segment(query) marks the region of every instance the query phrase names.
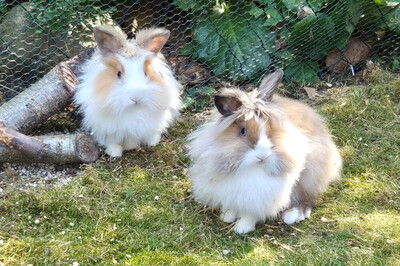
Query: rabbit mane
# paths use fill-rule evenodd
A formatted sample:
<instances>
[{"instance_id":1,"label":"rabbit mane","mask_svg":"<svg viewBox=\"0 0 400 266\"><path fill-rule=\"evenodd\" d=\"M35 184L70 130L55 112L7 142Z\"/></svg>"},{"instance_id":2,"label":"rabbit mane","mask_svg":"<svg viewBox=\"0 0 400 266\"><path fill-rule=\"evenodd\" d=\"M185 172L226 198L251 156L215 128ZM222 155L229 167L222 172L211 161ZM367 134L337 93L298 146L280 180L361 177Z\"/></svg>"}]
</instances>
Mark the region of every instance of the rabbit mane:
<instances>
[{"instance_id":1,"label":"rabbit mane","mask_svg":"<svg viewBox=\"0 0 400 266\"><path fill-rule=\"evenodd\" d=\"M300 102L279 96L272 93L283 75L281 69L262 80L259 89L246 93L238 89L223 89L215 97L216 109L209 120L188 136L189 154L192 160L189 172L192 182L193 194L197 200L213 208L221 208L222 219L227 222L238 220L234 230L239 233L245 233L253 230L256 223L275 217L284 210L283 220L289 224L309 218L312 208L320 194L326 190L330 182L340 178L342 164L340 155L321 117L311 108Z\"/></svg>"},{"instance_id":2,"label":"rabbit mane","mask_svg":"<svg viewBox=\"0 0 400 266\"><path fill-rule=\"evenodd\" d=\"M94 28L94 34L98 46L91 58L82 67L82 74L79 78L80 83L77 87L74 102L79 105L83 115L83 127L90 132L99 144L106 147L106 152L113 156L121 156L123 150L134 149L142 144L153 145L158 143L162 134L172 123L174 119L179 113L181 107L180 94L181 87L160 51L170 34L168 30L161 28L152 28L136 32L140 39L140 44L134 39L128 40L126 35L119 27L107 26L99 26Z\"/></svg>"}]
</instances>

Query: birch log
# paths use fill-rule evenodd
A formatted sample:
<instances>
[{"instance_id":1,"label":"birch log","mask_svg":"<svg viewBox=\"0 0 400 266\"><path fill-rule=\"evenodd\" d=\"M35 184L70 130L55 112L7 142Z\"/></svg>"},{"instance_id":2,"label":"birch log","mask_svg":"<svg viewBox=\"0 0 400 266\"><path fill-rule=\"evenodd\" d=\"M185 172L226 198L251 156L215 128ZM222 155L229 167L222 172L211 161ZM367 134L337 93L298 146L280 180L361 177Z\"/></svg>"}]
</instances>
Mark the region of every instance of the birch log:
<instances>
[{"instance_id":1,"label":"birch log","mask_svg":"<svg viewBox=\"0 0 400 266\"><path fill-rule=\"evenodd\" d=\"M101 153L92 137L82 133L78 134L55 135L51 136L40 136L30 137L22 134L13 135L8 131L5 139L1 137L2 130L0 128L0 141L5 144L0 144L0 163L9 162L32 163L32 162L43 163L90 163L96 161ZM19 145L11 147L7 144L17 143L22 143L23 148L17 148ZM33 148L28 146L32 144L36 146ZM21 141L21 135L24 139Z\"/></svg>"},{"instance_id":2,"label":"birch log","mask_svg":"<svg viewBox=\"0 0 400 266\"><path fill-rule=\"evenodd\" d=\"M22 133L26 133L54 114L70 104L75 88L78 83L77 77L79 74L79 67L87 55L83 53L65 62L60 63L48 73L40 80L7 102L0 106L0 121L3 121L8 128L14 129Z\"/></svg>"}]
</instances>

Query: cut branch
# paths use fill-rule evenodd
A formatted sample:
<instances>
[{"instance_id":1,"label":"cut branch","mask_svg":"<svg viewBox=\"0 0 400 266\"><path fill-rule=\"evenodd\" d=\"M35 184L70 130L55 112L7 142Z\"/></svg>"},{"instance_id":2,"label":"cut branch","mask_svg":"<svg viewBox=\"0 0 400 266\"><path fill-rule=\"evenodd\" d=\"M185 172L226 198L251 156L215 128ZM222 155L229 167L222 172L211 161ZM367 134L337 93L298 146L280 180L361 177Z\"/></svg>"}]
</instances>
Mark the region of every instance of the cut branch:
<instances>
[{"instance_id":1,"label":"cut branch","mask_svg":"<svg viewBox=\"0 0 400 266\"><path fill-rule=\"evenodd\" d=\"M28 156L32 156L42 159L43 151L46 147L44 143L38 140L31 137L27 136L12 129L5 127L4 123L0 121L0 143L5 145L12 149L23 152Z\"/></svg>"},{"instance_id":2,"label":"cut branch","mask_svg":"<svg viewBox=\"0 0 400 266\"><path fill-rule=\"evenodd\" d=\"M75 88L78 83L77 77L79 74L80 65L86 57L86 53L83 53L65 62L60 63L48 73L40 80L18 95L13 98L9 101L0 106L0 121L3 121L8 128L11 128L23 133L26 133L57 112L70 104Z\"/></svg>"},{"instance_id":3,"label":"cut branch","mask_svg":"<svg viewBox=\"0 0 400 266\"><path fill-rule=\"evenodd\" d=\"M42 163L90 163L95 161L98 159L100 152L95 142L92 137L82 133L78 134L72 134L48 136L40 136L30 137L17 132L19 134L10 134L10 130L5 130L1 127L0 132L0 142L4 143L0 147L0 162L14 162L29 163L33 162ZM4 132L6 132L4 138L2 137Z\"/></svg>"}]
</instances>

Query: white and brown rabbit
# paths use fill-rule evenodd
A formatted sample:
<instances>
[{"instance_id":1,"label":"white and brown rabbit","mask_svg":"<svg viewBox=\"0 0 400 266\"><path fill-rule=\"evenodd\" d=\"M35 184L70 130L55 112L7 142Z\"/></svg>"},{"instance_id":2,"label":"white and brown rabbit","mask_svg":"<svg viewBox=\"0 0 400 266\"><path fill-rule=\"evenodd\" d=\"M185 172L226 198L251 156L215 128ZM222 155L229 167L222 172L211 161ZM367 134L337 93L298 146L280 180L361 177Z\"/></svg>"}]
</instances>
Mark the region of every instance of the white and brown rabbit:
<instances>
[{"instance_id":1,"label":"white and brown rabbit","mask_svg":"<svg viewBox=\"0 0 400 266\"><path fill-rule=\"evenodd\" d=\"M224 89L214 98L218 112L214 112L211 120L189 135L189 152L192 162L189 173L192 179L192 191L197 200L213 208L221 208L223 222L231 223L237 221L233 229L238 233L246 233L254 230L257 223L262 222L267 218L275 218L281 211L283 221L289 225L310 217L311 210L320 194L324 192L332 181L339 179L341 175L342 161L337 148L332 140L323 120L314 110L302 103L274 94L274 90L284 74L280 69L263 79L259 88L249 93L236 89Z\"/></svg>"},{"instance_id":2,"label":"white and brown rabbit","mask_svg":"<svg viewBox=\"0 0 400 266\"><path fill-rule=\"evenodd\" d=\"M91 131L96 141L101 145L106 147L106 153L114 157L121 156L123 151L136 148L142 144L155 145L160 141L161 135L170 124L178 113L181 105L180 96L180 86L166 62L160 51L171 33L167 30L162 28L152 28L138 31L135 39L128 40L126 35L119 27L105 26L94 27L94 34L97 44L97 48L90 60L83 65L83 72L74 99L75 104L80 105L80 109L83 113L83 127L87 130Z\"/></svg>"}]
</instances>

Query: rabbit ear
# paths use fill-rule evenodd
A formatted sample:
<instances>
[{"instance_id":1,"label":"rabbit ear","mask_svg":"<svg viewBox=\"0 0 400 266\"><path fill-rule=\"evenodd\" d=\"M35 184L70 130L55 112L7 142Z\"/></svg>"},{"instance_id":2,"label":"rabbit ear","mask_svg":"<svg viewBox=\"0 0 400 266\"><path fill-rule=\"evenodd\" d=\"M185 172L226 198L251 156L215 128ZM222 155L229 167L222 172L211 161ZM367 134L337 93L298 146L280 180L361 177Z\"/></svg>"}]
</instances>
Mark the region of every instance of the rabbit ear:
<instances>
[{"instance_id":1,"label":"rabbit ear","mask_svg":"<svg viewBox=\"0 0 400 266\"><path fill-rule=\"evenodd\" d=\"M115 53L123 44L122 42L126 39L126 35L120 31L119 31L111 26L98 26L94 28L94 36L99 49L102 53L104 55Z\"/></svg>"},{"instance_id":2,"label":"rabbit ear","mask_svg":"<svg viewBox=\"0 0 400 266\"><path fill-rule=\"evenodd\" d=\"M269 75L263 79L259 87L259 90L261 98L266 101L270 101L276 87L281 80L284 74L283 70L278 68L275 72Z\"/></svg>"},{"instance_id":3,"label":"rabbit ear","mask_svg":"<svg viewBox=\"0 0 400 266\"><path fill-rule=\"evenodd\" d=\"M237 98L230 96L220 95L216 95L214 98L215 104L217 109L222 115L227 116L231 115L231 114L239 108L242 104L242 102Z\"/></svg>"},{"instance_id":4,"label":"rabbit ear","mask_svg":"<svg viewBox=\"0 0 400 266\"><path fill-rule=\"evenodd\" d=\"M163 46L164 46L170 35L170 31L166 29L162 28L151 28L149 29L143 29L137 32L136 37L136 41L139 46L140 47L144 48L151 52L156 53L160 52Z\"/></svg>"}]
</instances>

